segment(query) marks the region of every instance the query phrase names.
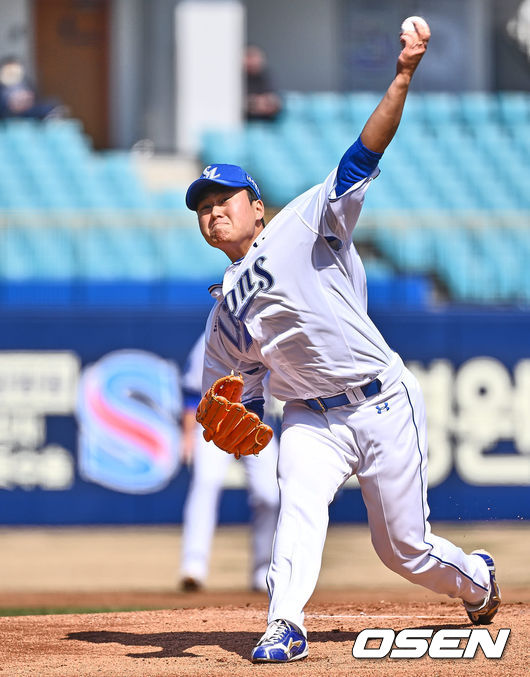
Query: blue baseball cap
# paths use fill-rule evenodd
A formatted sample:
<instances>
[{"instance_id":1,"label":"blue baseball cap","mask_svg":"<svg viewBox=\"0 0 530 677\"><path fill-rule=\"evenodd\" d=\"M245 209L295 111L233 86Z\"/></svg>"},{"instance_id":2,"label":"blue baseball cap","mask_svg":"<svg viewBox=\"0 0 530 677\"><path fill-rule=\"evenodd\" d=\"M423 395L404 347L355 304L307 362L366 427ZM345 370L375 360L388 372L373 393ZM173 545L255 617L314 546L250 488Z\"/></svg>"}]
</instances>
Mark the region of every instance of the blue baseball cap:
<instances>
[{"instance_id":1,"label":"blue baseball cap","mask_svg":"<svg viewBox=\"0 0 530 677\"><path fill-rule=\"evenodd\" d=\"M217 165L210 165L206 167L200 177L191 184L188 189L186 195L186 204L189 209L195 211L201 194L205 188L211 187L217 184L222 186L238 188L249 188L255 195L257 199L261 199L261 194L258 186L254 179L240 166L228 164L219 164Z\"/></svg>"}]
</instances>

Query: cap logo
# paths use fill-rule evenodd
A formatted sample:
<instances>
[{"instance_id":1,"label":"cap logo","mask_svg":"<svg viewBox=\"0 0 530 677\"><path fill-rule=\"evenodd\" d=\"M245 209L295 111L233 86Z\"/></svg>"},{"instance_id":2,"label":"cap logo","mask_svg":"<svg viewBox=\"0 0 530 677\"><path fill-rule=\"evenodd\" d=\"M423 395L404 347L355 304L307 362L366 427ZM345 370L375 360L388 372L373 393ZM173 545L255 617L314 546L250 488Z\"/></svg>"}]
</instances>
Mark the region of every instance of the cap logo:
<instances>
[{"instance_id":1,"label":"cap logo","mask_svg":"<svg viewBox=\"0 0 530 677\"><path fill-rule=\"evenodd\" d=\"M248 182L252 185L255 191L256 195L259 195L259 190L257 185L253 178L248 174L246 174L246 178Z\"/></svg>"},{"instance_id":2,"label":"cap logo","mask_svg":"<svg viewBox=\"0 0 530 677\"><path fill-rule=\"evenodd\" d=\"M219 178L222 174L218 173L218 169L217 167L213 167L210 165L205 168L202 175L205 178L212 180Z\"/></svg>"}]
</instances>

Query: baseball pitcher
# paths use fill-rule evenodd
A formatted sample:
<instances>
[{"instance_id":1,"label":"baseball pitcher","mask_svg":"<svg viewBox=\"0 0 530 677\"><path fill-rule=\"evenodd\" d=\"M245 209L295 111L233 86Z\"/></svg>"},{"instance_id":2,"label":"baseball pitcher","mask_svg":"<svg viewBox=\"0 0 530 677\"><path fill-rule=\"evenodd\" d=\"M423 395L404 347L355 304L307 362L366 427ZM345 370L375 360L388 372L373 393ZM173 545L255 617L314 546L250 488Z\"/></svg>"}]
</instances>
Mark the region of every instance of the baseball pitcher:
<instances>
[{"instance_id":1,"label":"baseball pitcher","mask_svg":"<svg viewBox=\"0 0 530 677\"><path fill-rule=\"evenodd\" d=\"M431 33L425 21L414 16L401 34L402 47L393 81L356 140L324 181L295 199L265 226L263 204L257 183L239 166L211 164L187 190L187 207L197 212L200 230L209 245L223 250L231 261L222 283L211 290L217 302L208 320L202 401L196 415L205 428L205 436L237 455L259 453L271 436L261 420L262 380L268 370L272 395L286 402L278 463L280 510L272 558L267 577L270 595L267 630L252 652L252 661L266 663L295 661L307 657L308 647L303 610L317 583L328 522L328 507L341 485L356 473L366 507L372 541L381 560L397 573L436 592L462 599L472 623L490 623L501 602L493 560L484 550L467 553L431 532L427 499L427 445L424 401L418 383L367 315L366 276L351 237L367 191L379 173L378 164L399 125L411 79L426 50Z\"/></svg>"}]
</instances>

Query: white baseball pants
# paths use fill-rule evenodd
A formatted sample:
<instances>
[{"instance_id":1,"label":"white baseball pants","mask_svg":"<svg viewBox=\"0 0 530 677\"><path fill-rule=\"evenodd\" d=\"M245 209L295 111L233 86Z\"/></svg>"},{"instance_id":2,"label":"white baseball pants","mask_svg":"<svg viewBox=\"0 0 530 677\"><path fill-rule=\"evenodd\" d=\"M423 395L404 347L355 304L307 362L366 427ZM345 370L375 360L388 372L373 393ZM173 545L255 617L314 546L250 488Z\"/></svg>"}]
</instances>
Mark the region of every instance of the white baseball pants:
<instances>
[{"instance_id":1,"label":"white baseball pants","mask_svg":"<svg viewBox=\"0 0 530 677\"><path fill-rule=\"evenodd\" d=\"M460 598L470 603L479 603L485 598L489 585L489 574L483 558L468 555L449 541L432 534L428 521L427 488L427 444L424 400L417 380L398 358L381 392L359 403L331 409L324 413L314 411L299 400L285 406L278 467L281 507L271 563L267 577L271 595L268 622L280 618L290 621L305 632L303 610L317 583L328 523L328 507L340 487L353 473L357 475L367 510L372 542L383 563L409 580L437 592ZM354 561L351 576L356 575Z\"/></svg>"},{"instance_id":2,"label":"white baseball pants","mask_svg":"<svg viewBox=\"0 0 530 677\"><path fill-rule=\"evenodd\" d=\"M239 461L235 461L233 456L221 450L212 443L205 442L202 434L203 426L197 426L192 477L183 512L183 530L181 560L181 577L191 577L200 582L204 581L208 572L211 547L214 531L217 524L219 501L224 479L228 466L231 461L244 463L252 521L252 552L253 556L252 587L259 590L266 590L266 574L270 563L273 539L278 517L279 495L276 471L278 455L278 444L275 436L267 446L258 456L241 457Z\"/></svg>"}]
</instances>

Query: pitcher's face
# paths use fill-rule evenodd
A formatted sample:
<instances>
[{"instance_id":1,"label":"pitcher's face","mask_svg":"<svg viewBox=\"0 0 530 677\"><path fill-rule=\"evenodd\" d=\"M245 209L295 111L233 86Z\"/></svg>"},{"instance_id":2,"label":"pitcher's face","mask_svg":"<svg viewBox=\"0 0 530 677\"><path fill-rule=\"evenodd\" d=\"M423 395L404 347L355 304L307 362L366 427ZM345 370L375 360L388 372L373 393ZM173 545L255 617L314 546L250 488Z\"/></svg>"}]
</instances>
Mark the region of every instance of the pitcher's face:
<instances>
[{"instance_id":1,"label":"pitcher's face","mask_svg":"<svg viewBox=\"0 0 530 677\"><path fill-rule=\"evenodd\" d=\"M237 260L245 255L253 242L262 229L261 219L264 213L263 201L257 199L250 202L246 188L224 188L220 186L206 193L199 201L197 205L197 211L200 229L205 239L211 246L222 249L232 261Z\"/></svg>"}]
</instances>

